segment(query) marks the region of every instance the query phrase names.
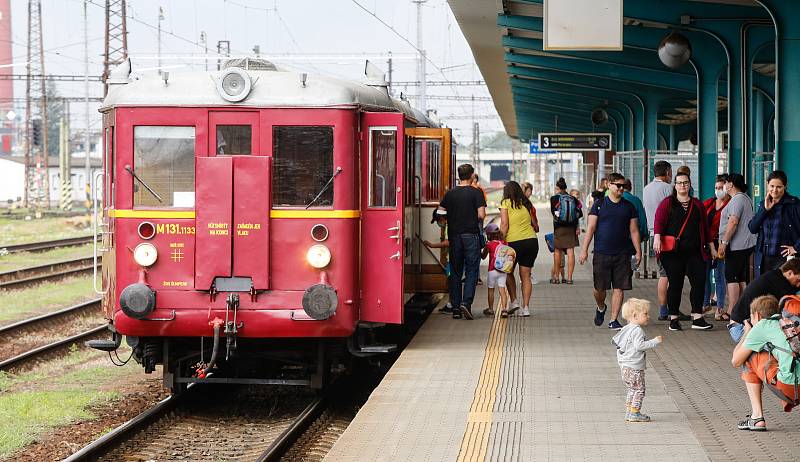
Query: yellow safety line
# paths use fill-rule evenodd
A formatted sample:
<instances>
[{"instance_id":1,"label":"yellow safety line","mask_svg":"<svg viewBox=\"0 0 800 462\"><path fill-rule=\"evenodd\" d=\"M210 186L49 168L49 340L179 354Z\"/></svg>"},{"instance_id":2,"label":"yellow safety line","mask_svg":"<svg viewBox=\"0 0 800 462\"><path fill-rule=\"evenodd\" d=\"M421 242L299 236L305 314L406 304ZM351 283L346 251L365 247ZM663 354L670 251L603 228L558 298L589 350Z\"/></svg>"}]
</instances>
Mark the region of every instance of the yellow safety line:
<instances>
[{"instance_id":1,"label":"yellow safety line","mask_svg":"<svg viewBox=\"0 0 800 462\"><path fill-rule=\"evenodd\" d=\"M298 218L316 219L327 218L360 218L360 210L273 210L269 212L271 218L289 218L293 219ZM191 210L187 211L153 210L115 210L113 209L108 211L109 217L120 218L139 218L162 219L194 219L196 216L196 212Z\"/></svg>"},{"instance_id":2,"label":"yellow safety line","mask_svg":"<svg viewBox=\"0 0 800 462\"><path fill-rule=\"evenodd\" d=\"M482 462L486 456L491 427L493 410L499 383L508 319L499 317L500 309L494 319L486 348L479 378L475 391L459 453L458 462Z\"/></svg>"}]
</instances>

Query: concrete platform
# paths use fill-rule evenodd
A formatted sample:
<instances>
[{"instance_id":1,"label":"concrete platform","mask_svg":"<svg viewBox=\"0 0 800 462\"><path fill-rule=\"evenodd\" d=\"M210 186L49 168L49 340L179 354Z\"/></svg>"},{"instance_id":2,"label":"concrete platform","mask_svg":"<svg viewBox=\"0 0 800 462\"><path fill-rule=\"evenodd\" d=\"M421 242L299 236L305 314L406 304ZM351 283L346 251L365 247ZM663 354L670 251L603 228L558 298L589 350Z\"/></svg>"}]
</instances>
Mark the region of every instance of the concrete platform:
<instances>
[{"instance_id":1,"label":"concrete platform","mask_svg":"<svg viewBox=\"0 0 800 462\"><path fill-rule=\"evenodd\" d=\"M734 425L749 412L749 402L737 370L729 365L733 346L722 323L716 323L714 331L669 332L663 322L654 321L648 329L649 336L664 335L666 342L648 355L647 390L643 411L654 419L653 423L624 423L625 393L611 340L614 332L594 325L589 266L577 268L574 285L548 285L550 256L544 246L535 268L540 281L532 296L533 316L529 318L486 318L479 315L486 302L486 287L480 285L474 309L477 314L475 321L457 320L434 312L327 456L326 461L639 461L760 460L783 461L798 460L800 430L797 415L781 413L775 398L765 393L765 414L770 430L764 434L738 431ZM627 295L656 301L655 280L634 280L634 290Z\"/></svg>"}]
</instances>

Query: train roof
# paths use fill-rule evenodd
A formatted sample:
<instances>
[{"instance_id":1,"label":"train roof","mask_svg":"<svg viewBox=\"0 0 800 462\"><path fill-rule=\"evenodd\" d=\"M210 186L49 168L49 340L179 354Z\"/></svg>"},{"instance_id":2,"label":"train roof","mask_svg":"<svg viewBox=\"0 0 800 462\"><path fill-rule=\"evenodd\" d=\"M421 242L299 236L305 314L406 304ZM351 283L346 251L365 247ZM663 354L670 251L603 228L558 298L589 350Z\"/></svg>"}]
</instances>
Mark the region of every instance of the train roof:
<instances>
[{"instance_id":1,"label":"train roof","mask_svg":"<svg viewBox=\"0 0 800 462\"><path fill-rule=\"evenodd\" d=\"M130 72L130 62L128 61L113 71L109 79L109 90L100 109L101 113L113 107L128 106L229 107L307 107L326 108L359 107L373 111L401 111L421 125L434 127L440 125L430 119L422 112L412 107L405 101L395 99L390 96L385 85L356 82L324 76L279 69L272 65L243 69L251 77L252 89L247 97L239 102L230 102L223 98L217 90L217 81L229 67L243 67L235 64L218 71L169 72L167 80L157 74L146 74L138 75Z\"/></svg>"}]
</instances>

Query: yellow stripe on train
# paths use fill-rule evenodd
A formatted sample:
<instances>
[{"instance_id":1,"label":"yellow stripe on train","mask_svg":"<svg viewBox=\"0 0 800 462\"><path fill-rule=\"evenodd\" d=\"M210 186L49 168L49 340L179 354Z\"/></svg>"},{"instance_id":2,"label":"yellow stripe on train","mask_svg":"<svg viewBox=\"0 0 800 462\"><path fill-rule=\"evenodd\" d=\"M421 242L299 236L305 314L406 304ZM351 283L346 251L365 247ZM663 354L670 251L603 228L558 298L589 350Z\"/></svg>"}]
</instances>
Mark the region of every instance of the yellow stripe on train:
<instances>
[{"instance_id":1,"label":"yellow stripe on train","mask_svg":"<svg viewBox=\"0 0 800 462\"><path fill-rule=\"evenodd\" d=\"M360 218L360 210L272 210L269 218L294 219L349 218ZM118 218L170 219L193 219L197 216L195 211L181 211L177 210L173 211L163 210L117 210L113 209L108 211L109 217Z\"/></svg>"}]
</instances>

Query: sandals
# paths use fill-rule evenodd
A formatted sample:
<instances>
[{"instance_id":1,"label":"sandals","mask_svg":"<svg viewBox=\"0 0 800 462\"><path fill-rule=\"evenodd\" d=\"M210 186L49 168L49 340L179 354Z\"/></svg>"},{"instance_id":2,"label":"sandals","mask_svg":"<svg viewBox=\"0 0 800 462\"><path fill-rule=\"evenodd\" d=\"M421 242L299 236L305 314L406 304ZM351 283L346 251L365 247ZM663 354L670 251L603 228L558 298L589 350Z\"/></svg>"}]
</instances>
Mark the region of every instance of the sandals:
<instances>
[{"instance_id":1,"label":"sandals","mask_svg":"<svg viewBox=\"0 0 800 462\"><path fill-rule=\"evenodd\" d=\"M551 283L549 284L558 284L562 283L557 279L555 278L551 278L549 282Z\"/></svg>"},{"instance_id":2,"label":"sandals","mask_svg":"<svg viewBox=\"0 0 800 462\"><path fill-rule=\"evenodd\" d=\"M571 279L564 279L562 282L562 283L570 285L574 284L574 281Z\"/></svg>"},{"instance_id":3,"label":"sandals","mask_svg":"<svg viewBox=\"0 0 800 462\"><path fill-rule=\"evenodd\" d=\"M767 429L766 425L760 426L756 424L763 422L765 423L765 419L762 417L753 419L748 414L747 418L736 425L739 430L760 431L766 431Z\"/></svg>"},{"instance_id":4,"label":"sandals","mask_svg":"<svg viewBox=\"0 0 800 462\"><path fill-rule=\"evenodd\" d=\"M492 316L492 318L495 314L495 311L491 308L486 308L488 309L484 309L483 312L484 316Z\"/></svg>"},{"instance_id":5,"label":"sandals","mask_svg":"<svg viewBox=\"0 0 800 462\"><path fill-rule=\"evenodd\" d=\"M508 310L504 309L502 310L501 311L501 315L500 313L501 318L508 318L509 314Z\"/></svg>"},{"instance_id":6,"label":"sandals","mask_svg":"<svg viewBox=\"0 0 800 462\"><path fill-rule=\"evenodd\" d=\"M724 311L717 311L715 314L715 320L718 321L726 321L726 322L730 321L730 317L728 313Z\"/></svg>"}]
</instances>

